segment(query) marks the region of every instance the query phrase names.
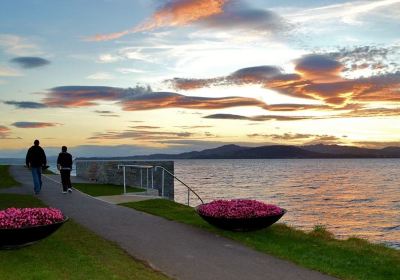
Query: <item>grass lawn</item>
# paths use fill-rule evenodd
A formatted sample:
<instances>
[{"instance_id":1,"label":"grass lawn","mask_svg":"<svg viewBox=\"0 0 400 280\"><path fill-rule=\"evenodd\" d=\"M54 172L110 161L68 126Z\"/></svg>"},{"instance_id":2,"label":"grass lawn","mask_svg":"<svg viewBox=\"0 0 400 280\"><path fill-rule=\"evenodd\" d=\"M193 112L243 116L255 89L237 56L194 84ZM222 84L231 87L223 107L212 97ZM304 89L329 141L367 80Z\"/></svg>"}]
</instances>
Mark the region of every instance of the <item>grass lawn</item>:
<instances>
[{"instance_id":1,"label":"grass lawn","mask_svg":"<svg viewBox=\"0 0 400 280\"><path fill-rule=\"evenodd\" d=\"M119 195L123 194L123 186L107 184L101 184L79 183L75 183L74 182L73 187L83 192L92 196L102 196ZM127 186L127 192L141 192L145 191L144 189L132 187Z\"/></svg>"},{"instance_id":2,"label":"grass lawn","mask_svg":"<svg viewBox=\"0 0 400 280\"><path fill-rule=\"evenodd\" d=\"M204 221L198 216L193 208L170 201L157 199L137 202L123 203L122 205L155 215L205 229L220 235L233 239L257 250L289 260L302 266L344 279L366 279L370 280L379 279L384 280L393 279L400 279L400 251L383 246L372 244L364 240L353 238L346 240L339 240L332 238L332 234L320 227L316 227L312 232L308 233L294 229L282 224L276 224L266 229L246 233L225 231L217 229Z\"/></svg>"},{"instance_id":3,"label":"grass lawn","mask_svg":"<svg viewBox=\"0 0 400 280\"><path fill-rule=\"evenodd\" d=\"M107 279L169 279L160 273L153 270L141 262L134 259L113 243L105 240L71 220L70 220L51 236L33 245L14 250L0 250L0 277L2 280L37 279ZM42 202L31 195L0 194L0 209L4 209L10 207L37 207L44 206Z\"/></svg>"},{"instance_id":4,"label":"grass lawn","mask_svg":"<svg viewBox=\"0 0 400 280\"><path fill-rule=\"evenodd\" d=\"M0 189L3 188L7 188L15 186L19 186L20 184L19 182L15 181L13 177L9 175L9 166L7 165L0 165Z\"/></svg>"}]
</instances>

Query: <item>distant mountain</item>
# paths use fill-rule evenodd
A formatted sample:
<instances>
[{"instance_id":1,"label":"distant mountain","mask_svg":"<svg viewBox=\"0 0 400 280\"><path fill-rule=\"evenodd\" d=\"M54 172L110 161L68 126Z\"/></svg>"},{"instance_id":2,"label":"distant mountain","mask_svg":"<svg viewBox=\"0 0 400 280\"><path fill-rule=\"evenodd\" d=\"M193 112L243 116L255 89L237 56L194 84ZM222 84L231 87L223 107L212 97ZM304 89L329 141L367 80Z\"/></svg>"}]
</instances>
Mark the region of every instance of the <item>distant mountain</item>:
<instances>
[{"instance_id":1,"label":"distant mountain","mask_svg":"<svg viewBox=\"0 0 400 280\"><path fill-rule=\"evenodd\" d=\"M328 154L336 155L336 157L362 158L363 157L377 158L386 157L393 158L400 157L400 147L388 147L381 149L374 149L355 147L351 146L329 145L318 144L314 145L303 146L302 148L309 151L321 153Z\"/></svg>"},{"instance_id":2,"label":"distant mountain","mask_svg":"<svg viewBox=\"0 0 400 280\"><path fill-rule=\"evenodd\" d=\"M156 154L141 156L135 156L108 158L107 159L143 160L166 159L238 159L267 158L400 158L400 147L389 147L382 149L370 149L357 147L333 145L325 145L321 144L315 145L309 145L300 147L285 145L277 145L254 147L246 147L232 144L230 145L225 145L217 148L188 152L177 154ZM94 158L79 158L82 159L101 159L98 157Z\"/></svg>"}]
</instances>

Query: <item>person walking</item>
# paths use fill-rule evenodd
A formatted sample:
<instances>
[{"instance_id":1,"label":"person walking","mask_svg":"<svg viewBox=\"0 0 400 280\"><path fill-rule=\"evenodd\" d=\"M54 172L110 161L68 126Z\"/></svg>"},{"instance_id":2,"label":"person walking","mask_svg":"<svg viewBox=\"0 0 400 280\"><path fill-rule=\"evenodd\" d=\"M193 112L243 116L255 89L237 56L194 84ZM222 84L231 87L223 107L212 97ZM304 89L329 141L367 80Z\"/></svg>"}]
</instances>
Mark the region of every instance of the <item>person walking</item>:
<instances>
[{"instance_id":1,"label":"person walking","mask_svg":"<svg viewBox=\"0 0 400 280\"><path fill-rule=\"evenodd\" d=\"M46 168L47 162L46 156L44 150L39 145L39 140L35 140L33 146L29 148L26 157L26 166L31 169L33 180L34 186L34 190L35 194L39 194L41 190L42 184L42 180L41 176L42 172L42 168Z\"/></svg>"},{"instance_id":2,"label":"person walking","mask_svg":"<svg viewBox=\"0 0 400 280\"><path fill-rule=\"evenodd\" d=\"M61 176L62 185L63 191L62 191L65 195L67 192L72 192L72 187L70 179L70 175L73 163L71 154L67 152L67 148L66 146L62 146L62 151L58 156L57 163L57 167L60 172Z\"/></svg>"}]
</instances>

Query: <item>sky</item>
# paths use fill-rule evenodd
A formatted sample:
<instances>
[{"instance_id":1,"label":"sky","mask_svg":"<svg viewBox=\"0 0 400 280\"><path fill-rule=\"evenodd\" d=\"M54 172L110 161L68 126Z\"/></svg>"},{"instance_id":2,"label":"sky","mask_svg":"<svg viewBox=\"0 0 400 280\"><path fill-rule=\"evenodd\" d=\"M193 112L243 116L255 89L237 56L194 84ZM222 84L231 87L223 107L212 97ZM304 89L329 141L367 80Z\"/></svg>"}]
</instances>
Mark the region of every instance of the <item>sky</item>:
<instances>
[{"instance_id":1,"label":"sky","mask_svg":"<svg viewBox=\"0 0 400 280\"><path fill-rule=\"evenodd\" d=\"M49 155L56 155L65 144L74 156L122 156L158 153L175 153L216 147L227 144L254 146L278 144L290 145L333 144L378 148L400 145L400 0L361 1L217 0L40 0L35 1L1 0L0 5L0 157L23 157L36 138Z\"/></svg>"}]
</instances>

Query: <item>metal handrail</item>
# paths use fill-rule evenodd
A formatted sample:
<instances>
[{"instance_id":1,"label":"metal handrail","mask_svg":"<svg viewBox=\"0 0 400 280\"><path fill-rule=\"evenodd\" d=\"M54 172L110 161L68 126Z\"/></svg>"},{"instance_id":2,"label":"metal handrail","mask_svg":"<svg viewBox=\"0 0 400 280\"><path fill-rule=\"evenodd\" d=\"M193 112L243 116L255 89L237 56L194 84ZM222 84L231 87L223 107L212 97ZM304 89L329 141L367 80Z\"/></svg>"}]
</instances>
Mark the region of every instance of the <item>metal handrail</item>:
<instances>
[{"instance_id":1,"label":"metal handrail","mask_svg":"<svg viewBox=\"0 0 400 280\"><path fill-rule=\"evenodd\" d=\"M200 196L191 188L177 177L172 173L165 168L161 166L155 166L154 165L155 169L160 168L164 171L171 175L172 177L184 185L188 190L188 196L187 205L189 205L190 195L190 191L194 194L195 194L197 198L201 201L202 204L204 204L204 202Z\"/></svg>"},{"instance_id":2,"label":"metal handrail","mask_svg":"<svg viewBox=\"0 0 400 280\"><path fill-rule=\"evenodd\" d=\"M118 167L119 170L122 166L123 172L123 180L124 194L126 194L127 193L126 188L126 169L124 168L128 167L139 168L141 172L140 171L140 176L141 186L143 189L142 173L142 169L146 169L146 190L148 190L148 181L149 177L148 170L151 169L151 188L153 189L154 187L153 182L154 184L153 174L153 170L154 166L150 165L127 165L119 164Z\"/></svg>"}]
</instances>

